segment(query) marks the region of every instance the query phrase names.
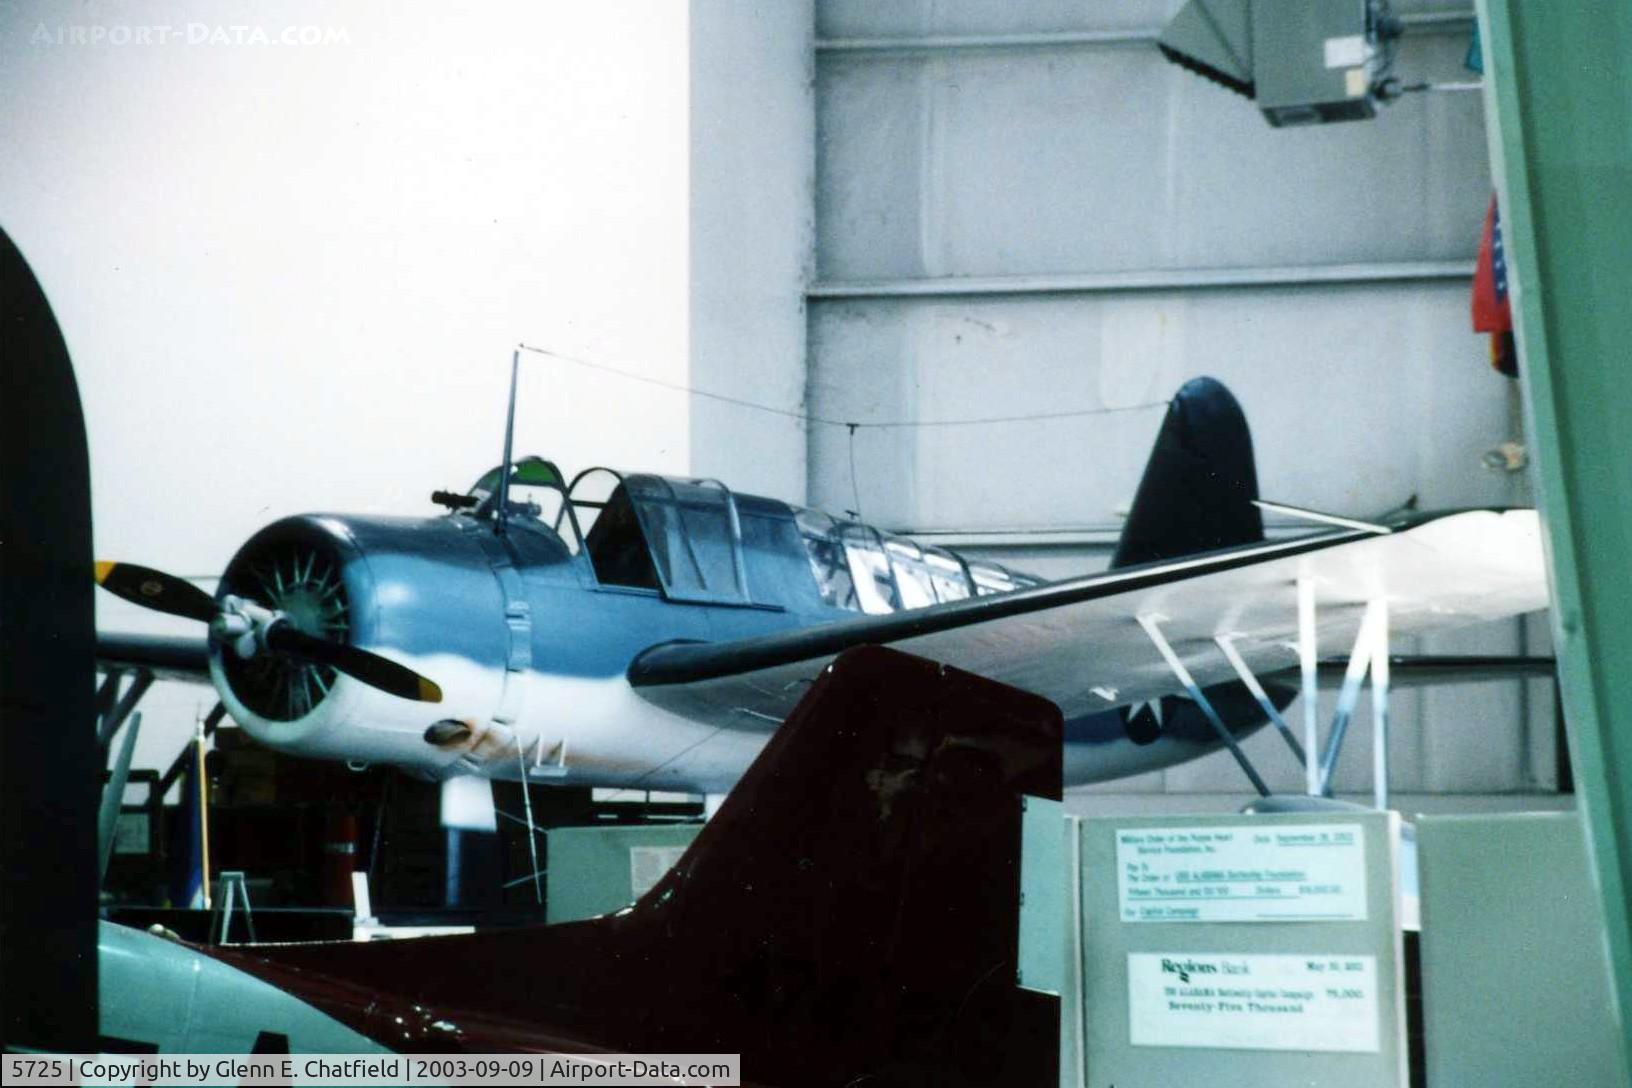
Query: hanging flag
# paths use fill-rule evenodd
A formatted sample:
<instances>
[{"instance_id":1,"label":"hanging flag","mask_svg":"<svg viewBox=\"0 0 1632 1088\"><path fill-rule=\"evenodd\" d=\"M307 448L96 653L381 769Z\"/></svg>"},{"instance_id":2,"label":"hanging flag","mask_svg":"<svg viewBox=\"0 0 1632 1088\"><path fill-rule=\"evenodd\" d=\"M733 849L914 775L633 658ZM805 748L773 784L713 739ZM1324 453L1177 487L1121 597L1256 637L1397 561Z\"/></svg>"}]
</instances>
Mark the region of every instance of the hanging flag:
<instances>
[{"instance_id":1,"label":"hanging flag","mask_svg":"<svg viewBox=\"0 0 1632 1088\"><path fill-rule=\"evenodd\" d=\"M1507 271L1496 199L1493 195L1486 216L1473 282L1472 313L1473 327L1476 332L1498 333L1511 331L1512 323L1508 295Z\"/></svg>"},{"instance_id":2,"label":"hanging flag","mask_svg":"<svg viewBox=\"0 0 1632 1088\"><path fill-rule=\"evenodd\" d=\"M1513 334L1506 263L1497 200L1492 196L1485 220L1473 282L1471 312L1474 331L1491 334L1490 361L1492 368L1509 377L1517 377L1518 369L1517 351Z\"/></svg>"},{"instance_id":3,"label":"hanging flag","mask_svg":"<svg viewBox=\"0 0 1632 1088\"><path fill-rule=\"evenodd\" d=\"M1492 368L1507 377L1518 378L1518 361L1516 343L1512 331L1491 334L1490 359Z\"/></svg>"}]
</instances>

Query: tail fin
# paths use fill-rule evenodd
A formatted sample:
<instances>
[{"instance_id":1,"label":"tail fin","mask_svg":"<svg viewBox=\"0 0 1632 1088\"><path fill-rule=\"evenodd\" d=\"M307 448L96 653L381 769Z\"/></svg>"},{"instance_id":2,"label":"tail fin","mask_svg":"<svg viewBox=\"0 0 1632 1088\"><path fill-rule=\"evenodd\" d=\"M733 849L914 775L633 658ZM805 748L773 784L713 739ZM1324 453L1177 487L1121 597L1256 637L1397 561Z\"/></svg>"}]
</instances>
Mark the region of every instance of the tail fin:
<instances>
[{"instance_id":1,"label":"tail fin","mask_svg":"<svg viewBox=\"0 0 1632 1088\"><path fill-rule=\"evenodd\" d=\"M376 945L286 947L217 955L284 986L365 1033L401 1048L405 1022L455 1024L461 1032L414 1042L492 1051L533 1048L660 1053L741 1053L744 1084L1057 1084L1058 999L1017 988L1022 795L1060 797L1062 716L1055 705L1025 692L885 648L863 647L843 653L819 678L672 871L631 909L603 918L548 927Z\"/></svg>"},{"instance_id":2,"label":"tail fin","mask_svg":"<svg viewBox=\"0 0 1632 1088\"><path fill-rule=\"evenodd\" d=\"M1262 517L1252 501L1259 497L1250 431L1240 406L1224 384L1205 376L1187 382L1174 396L1157 437L1111 563L1113 568L1178 557L1263 540Z\"/></svg>"},{"instance_id":3,"label":"tail fin","mask_svg":"<svg viewBox=\"0 0 1632 1088\"><path fill-rule=\"evenodd\" d=\"M700 942L702 960L716 965L742 1019L720 1039L744 1046L744 1078L782 1084L849 1084L871 1076L889 1084L1056 1083L1057 1007L1053 1000L1016 989L1020 861L1020 794L1058 799L1061 787L1060 712L1052 703L1004 685L887 649L867 646L842 655L795 710L686 855L634 909L681 940Z\"/></svg>"}]
</instances>

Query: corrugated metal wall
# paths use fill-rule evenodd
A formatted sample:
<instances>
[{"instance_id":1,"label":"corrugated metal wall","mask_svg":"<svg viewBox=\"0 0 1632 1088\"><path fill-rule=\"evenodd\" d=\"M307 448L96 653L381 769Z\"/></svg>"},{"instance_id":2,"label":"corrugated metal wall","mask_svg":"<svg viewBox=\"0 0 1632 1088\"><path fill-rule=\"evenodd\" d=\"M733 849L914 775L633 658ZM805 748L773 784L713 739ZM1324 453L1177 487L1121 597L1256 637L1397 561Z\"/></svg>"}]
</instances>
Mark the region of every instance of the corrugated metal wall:
<instances>
[{"instance_id":1,"label":"corrugated metal wall","mask_svg":"<svg viewBox=\"0 0 1632 1088\"><path fill-rule=\"evenodd\" d=\"M1262 492L1274 500L1360 515L1391 509L1415 494L1426 507L1528 502L1523 477L1484 468L1480 455L1519 433L1515 388L1488 369L1485 343L1468 326L1468 277L1490 188L1480 96L1453 92L1409 95L1373 122L1273 131L1249 102L1166 62L1139 31L1158 28L1177 4L1117 3L823 0L817 4L816 271L809 307L809 412L827 420L918 424L875 428L813 423L809 439L810 500L1054 575L1102 567L1139 475L1164 398L1188 376L1211 373L1235 389L1255 427ZM1556 778L1551 685L1493 684L1398 695L1392 751L1397 789L1414 793L1500 793L1552 788ZM1441 17L1456 10L1396 5L1416 20L1397 65L1404 79L1464 80L1469 23ZM1241 791L1245 782L1225 756L1108 787L1119 792ZM1544 630L1535 622L1442 637L1423 650L1538 651ZM1301 777L1273 736L1250 745L1277 788L1298 789ZM1354 737L1339 788L1367 788L1370 737ZM1117 413L981 425L921 425L1104 408Z\"/></svg>"}]
</instances>

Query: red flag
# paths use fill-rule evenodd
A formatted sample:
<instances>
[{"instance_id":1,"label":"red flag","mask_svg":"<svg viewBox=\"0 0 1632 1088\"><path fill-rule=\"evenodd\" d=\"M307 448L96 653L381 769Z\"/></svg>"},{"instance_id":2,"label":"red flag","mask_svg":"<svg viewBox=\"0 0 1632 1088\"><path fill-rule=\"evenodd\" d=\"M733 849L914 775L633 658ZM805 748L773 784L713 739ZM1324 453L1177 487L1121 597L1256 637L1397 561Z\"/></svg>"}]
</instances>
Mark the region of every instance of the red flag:
<instances>
[{"instance_id":1,"label":"red flag","mask_svg":"<svg viewBox=\"0 0 1632 1088\"><path fill-rule=\"evenodd\" d=\"M1496 199L1493 195L1488 209L1474 275L1472 299L1472 324L1475 332L1499 333L1512 331L1512 323L1508 295L1507 271Z\"/></svg>"}]
</instances>

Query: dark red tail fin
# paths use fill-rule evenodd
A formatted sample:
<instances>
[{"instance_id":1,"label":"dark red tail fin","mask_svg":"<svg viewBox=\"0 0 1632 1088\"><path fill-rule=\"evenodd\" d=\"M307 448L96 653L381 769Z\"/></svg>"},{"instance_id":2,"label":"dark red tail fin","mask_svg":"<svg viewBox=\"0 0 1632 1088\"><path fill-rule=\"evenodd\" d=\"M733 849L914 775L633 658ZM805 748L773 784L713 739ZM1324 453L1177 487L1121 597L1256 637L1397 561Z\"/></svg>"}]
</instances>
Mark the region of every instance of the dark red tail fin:
<instances>
[{"instance_id":1,"label":"dark red tail fin","mask_svg":"<svg viewBox=\"0 0 1632 1088\"><path fill-rule=\"evenodd\" d=\"M589 922L378 947L280 950L251 967L371 1035L396 1045L445 1049L455 1040L445 1031L404 1039L401 1006L414 1006L411 1023L459 1025L458 1045L474 1050L549 1048L742 1053L744 1082L781 1085L1057 1083L1057 999L1016 988L1022 794L1058 799L1061 786L1061 719L1057 707L1027 693L893 651L870 647L847 652L824 672L671 873L629 911ZM306 970L349 983L325 995ZM374 1007L356 1008L362 986L373 987ZM388 1008L377 1000L381 990L399 996ZM280 968L304 968L296 979Z\"/></svg>"}]
</instances>

